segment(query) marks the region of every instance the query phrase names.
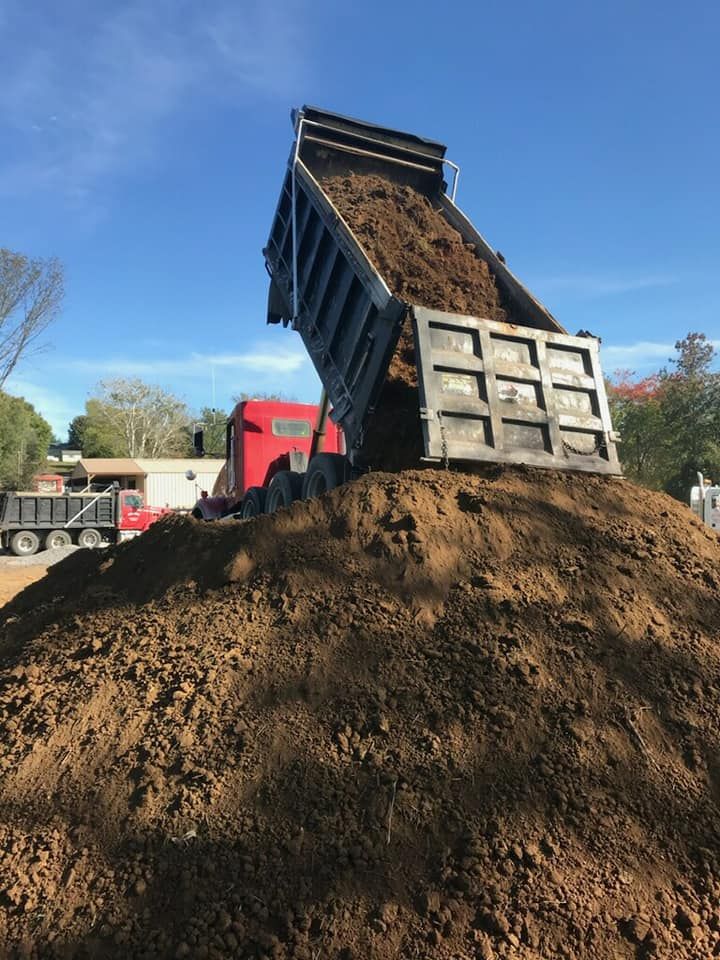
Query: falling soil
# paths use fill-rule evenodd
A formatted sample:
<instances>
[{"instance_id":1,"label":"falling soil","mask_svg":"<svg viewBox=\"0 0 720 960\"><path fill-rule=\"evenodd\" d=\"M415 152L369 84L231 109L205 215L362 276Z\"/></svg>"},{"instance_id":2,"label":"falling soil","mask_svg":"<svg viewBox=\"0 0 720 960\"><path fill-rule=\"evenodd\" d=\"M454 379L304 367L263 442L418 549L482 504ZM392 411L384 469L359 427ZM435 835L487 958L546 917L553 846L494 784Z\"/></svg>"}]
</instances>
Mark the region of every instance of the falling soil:
<instances>
[{"instance_id":1,"label":"falling soil","mask_svg":"<svg viewBox=\"0 0 720 960\"><path fill-rule=\"evenodd\" d=\"M323 179L322 185L392 292L410 304L500 321L512 320L509 308L503 304L500 292L486 262L478 256L474 244L466 243L428 198L414 189L375 175L350 175ZM423 452L412 329L407 319L375 413L369 424L362 459L364 463L380 469L393 470L417 466Z\"/></svg>"},{"instance_id":2,"label":"falling soil","mask_svg":"<svg viewBox=\"0 0 720 960\"><path fill-rule=\"evenodd\" d=\"M637 960L646 957L707 959L720 952L720 545L682 505L624 482L520 469L497 470L487 478L437 471L368 476L319 499L253 521L208 523L177 517L164 518L138 539L100 554L84 551L71 556L0 611L0 954L36 958L356 958Z\"/></svg>"},{"instance_id":3,"label":"falling soil","mask_svg":"<svg viewBox=\"0 0 720 960\"><path fill-rule=\"evenodd\" d=\"M411 187L398 184L377 175L353 175L325 178L322 185L391 291L399 298L410 304L500 321L508 321L510 317L487 263L479 257L473 244L467 243L426 196Z\"/></svg>"}]
</instances>

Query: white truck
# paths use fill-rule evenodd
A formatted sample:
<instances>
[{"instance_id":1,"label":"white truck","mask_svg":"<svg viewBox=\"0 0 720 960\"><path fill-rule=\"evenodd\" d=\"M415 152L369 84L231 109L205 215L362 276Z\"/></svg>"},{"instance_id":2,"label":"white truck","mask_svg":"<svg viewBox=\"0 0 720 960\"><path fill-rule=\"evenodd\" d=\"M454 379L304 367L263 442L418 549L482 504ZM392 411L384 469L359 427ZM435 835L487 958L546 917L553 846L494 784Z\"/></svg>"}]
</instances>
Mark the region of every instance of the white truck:
<instances>
[{"instance_id":1,"label":"white truck","mask_svg":"<svg viewBox=\"0 0 720 960\"><path fill-rule=\"evenodd\" d=\"M699 518L703 522L712 529L720 532L720 486L713 485L711 481L705 479L702 473L698 472L698 485L692 487L691 491L690 502L691 509Z\"/></svg>"}]
</instances>

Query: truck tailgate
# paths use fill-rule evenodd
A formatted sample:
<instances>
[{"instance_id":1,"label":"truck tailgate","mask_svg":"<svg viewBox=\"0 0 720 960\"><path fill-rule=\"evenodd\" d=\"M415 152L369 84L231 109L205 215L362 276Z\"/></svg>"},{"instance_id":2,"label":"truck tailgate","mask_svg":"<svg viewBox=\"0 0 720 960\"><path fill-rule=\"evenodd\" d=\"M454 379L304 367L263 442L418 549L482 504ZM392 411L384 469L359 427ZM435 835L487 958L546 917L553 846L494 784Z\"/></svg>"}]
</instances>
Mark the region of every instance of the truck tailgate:
<instances>
[{"instance_id":1,"label":"truck tailgate","mask_svg":"<svg viewBox=\"0 0 720 960\"><path fill-rule=\"evenodd\" d=\"M412 311L416 350L422 430L426 456L434 460L484 461L528 464L552 468L618 474L620 470L599 360L597 340L416 307Z\"/></svg>"}]
</instances>

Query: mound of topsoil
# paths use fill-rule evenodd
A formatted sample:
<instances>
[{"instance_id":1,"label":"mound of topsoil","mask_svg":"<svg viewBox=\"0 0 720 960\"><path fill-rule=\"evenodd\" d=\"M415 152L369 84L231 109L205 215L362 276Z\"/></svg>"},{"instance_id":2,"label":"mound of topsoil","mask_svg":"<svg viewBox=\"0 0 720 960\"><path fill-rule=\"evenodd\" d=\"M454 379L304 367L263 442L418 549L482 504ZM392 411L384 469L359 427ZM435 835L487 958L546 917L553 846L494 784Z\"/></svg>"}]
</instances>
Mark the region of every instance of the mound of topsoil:
<instances>
[{"instance_id":1,"label":"mound of topsoil","mask_svg":"<svg viewBox=\"0 0 720 960\"><path fill-rule=\"evenodd\" d=\"M398 184L377 175L352 175L325 178L322 185L392 292L410 304L501 321L513 320L486 262L478 256L474 245L467 243L425 196L411 187ZM369 425L362 455L366 463L380 469L394 470L417 466L423 453L412 331L407 321L379 401L377 411Z\"/></svg>"},{"instance_id":2,"label":"mound of topsoil","mask_svg":"<svg viewBox=\"0 0 720 960\"><path fill-rule=\"evenodd\" d=\"M620 481L515 469L480 478L438 471L368 476L321 499L251 521L207 524L187 518L164 518L139 539L101 553L83 551L69 557L0 612L0 951L2 956L69 958L279 958L349 960L512 958L707 958L720 953L720 585L718 540L675 502Z\"/></svg>"}]
</instances>

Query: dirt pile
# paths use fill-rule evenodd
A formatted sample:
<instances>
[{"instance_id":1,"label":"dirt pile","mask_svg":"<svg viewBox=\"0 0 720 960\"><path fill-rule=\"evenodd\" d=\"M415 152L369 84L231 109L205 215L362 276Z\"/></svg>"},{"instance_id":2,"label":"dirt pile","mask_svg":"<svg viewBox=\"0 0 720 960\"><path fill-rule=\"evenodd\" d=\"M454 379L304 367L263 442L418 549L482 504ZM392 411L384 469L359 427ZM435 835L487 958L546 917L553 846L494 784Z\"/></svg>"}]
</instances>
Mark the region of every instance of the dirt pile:
<instances>
[{"instance_id":1,"label":"dirt pile","mask_svg":"<svg viewBox=\"0 0 720 960\"><path fill-rule=\"evenodd\" d=\"M681 505L620 482L526 470L499 470L483 478L435 471L365 478L322 498L255 521L208 524L181 518L160 521L138 540L103 553L77 552L0 612L0 735L0 931L5 957L426 959L705 958L720 954L720 546Z\"/></svg>"},{"instance_id":2,"label":"dirt pile","mask_svg":"<svg viewBox=\"0 0 720 960\"><path fill-rule=\"evenodd\" d=\"M323 186L393 293L409 303L452 312L503 321L513 319L486 262L477 255L474 245L466 243L428 198L409 186L400 185L377 175L350 175L323 179ZM364 462L379 469L396 470L418 466L423 451L412 331L407 321L374 416L370 422L363 450Z\"/></svg>"}]
</instances>

